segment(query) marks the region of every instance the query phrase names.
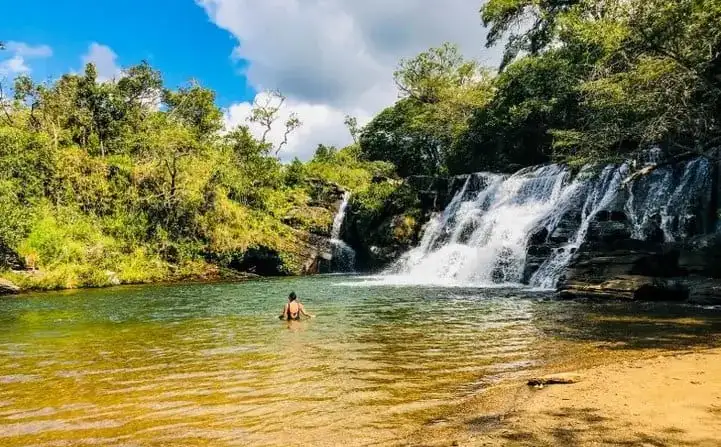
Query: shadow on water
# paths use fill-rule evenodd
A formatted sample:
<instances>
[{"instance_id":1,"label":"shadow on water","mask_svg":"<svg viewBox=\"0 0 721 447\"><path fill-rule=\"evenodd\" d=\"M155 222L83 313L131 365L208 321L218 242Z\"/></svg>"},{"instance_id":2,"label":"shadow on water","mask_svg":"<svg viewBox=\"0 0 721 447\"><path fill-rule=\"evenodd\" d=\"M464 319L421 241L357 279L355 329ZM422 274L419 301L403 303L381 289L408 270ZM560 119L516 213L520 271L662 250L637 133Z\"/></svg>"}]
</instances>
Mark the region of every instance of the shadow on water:
<instances>
[{"instance_id":1,"label":"shadow on water","mask_svg":"<svg viewBox=\"0 0 721 447\"><path fill-rule=\"evenodd\" d=\"M666 350L678 350L721 346L721 308L704 307L671 303L629 303L576 301L574 302L545 302L540 306L548 306L544 313L555 309L554 315L538 318L537 327L547 336L575 342L584 342L599 343L610 349L635 350L657 349Z\"/></svg>"}]
</instances>

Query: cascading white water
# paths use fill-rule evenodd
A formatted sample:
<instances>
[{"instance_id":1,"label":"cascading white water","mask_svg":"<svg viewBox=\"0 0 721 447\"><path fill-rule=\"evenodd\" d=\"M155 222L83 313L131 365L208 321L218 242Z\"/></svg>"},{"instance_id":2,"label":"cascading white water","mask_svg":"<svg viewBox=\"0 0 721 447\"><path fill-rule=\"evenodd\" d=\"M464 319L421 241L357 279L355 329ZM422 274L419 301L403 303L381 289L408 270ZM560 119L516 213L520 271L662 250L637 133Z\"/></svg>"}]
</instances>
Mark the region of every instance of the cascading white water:
<instances>
[{"instance_id":1,"label":"cascading white water","mask_svg":"<svg viewBox=\"0 0 721 447\"><path fill-rule=\"evenodd\" d=\"M539 234L554 248L527 280L533 288L554 289L578 249L586 240L592 223L604 212L602 219L609 219L612 211L622 226L629 224L632 238L643 240L653 238L668 242L681 239L698 230L699 211L708 205L710 185L710 166L707 160L698 157L679 167L659 167L650 174L625 185L631 170L627 164L606 166L599 172L593 167L586 167L572 180L569 170L556 165L525 169L510 176L482 173L471 175L445 210L431 219L425 228L419 246L404 254L383 276L383 283L452 286L489 286L494 284L511 285L523 282L530 240ZM562 222L567 236L553 238L554 232Z\"/></svg>"},{"instance_id":2,"label":"cascading white water","mask_svg":"<svg viewBox=\"0 0 721 447\"><path fill-rule=\"evenodd\" d=\"M569 182L570 173L560 166L552 165L534 169L523 170L509 177L493 174L476 174L482 185L480 191L473 193L468 190L470 178L442 215L431 221L425 230L421 245L405 254L386 274L391 276L393 282L403 283L443 285L490 285L494 283L521 283L526 255L526 245L530 231L555 208Z\"/></svg>"},{"instance_id":3,"label":"cascading white water","mask_svg":"<svg viewBox=\"0 0 721 447\"><path fill-rule=\"evenodd\" d=\"M334 218L332 226L331 235L331 239L336 240L340 240L340 235L345 217L350 198L350 192L345 192L343 196L341 204Z\"/></svg>"},{"instance_id":4,"label":"cascading white water","mask_svg":"<svg viewBox=\"0 0 721 447\"><path fill-rule=\"evenodd\" d=\"M649 175L634 182L629 189L629 198L625 210L633 225L633 237L637 239L659 238L662 236L664 241L671 242L687 237L687 226L691 224L691 219L695 218L694 207L698 201L708 201L709 197L704 197L711 189L710 163L706 158L695 158L676 169L670 166L666 166L653 171Z\"/></svg>"},{"instance_id":5,"label":"cascading white water","mask_svg":"<svg viewBox=\"0 0 721 447\"><path fill-rule=\"evenodd\" d=\"M356 253L352 248L341 239L341 232L343 223L345 219L347 209L349 202L351 196L349 192L345 192L340 206L334 218L331 231L332 263L332 267L334 271L347 272L352 272L355 268L355 261Z\"/></svg>"},{"instance_id":6,"label":"cascading white water","mask_svg":"<svg viewBox=\"0 0 721 447\"><path fill-rule=\"evenodd\" d=\"M599 212L609 205L619 192L624 178L628 173L627 164L620 167L606 166L598 179L589 181L583 177L575 182L576 188L571 188L574 192L578 191L586 197L581 212L581 223L574 235L567 244L553 252L533 275L528 283L533 287L544 289L551 289L555 287L560 277L576 251L585 240L590 224ZM555 228L548 228L550 233Z\"/></svg>"}]
</instances>

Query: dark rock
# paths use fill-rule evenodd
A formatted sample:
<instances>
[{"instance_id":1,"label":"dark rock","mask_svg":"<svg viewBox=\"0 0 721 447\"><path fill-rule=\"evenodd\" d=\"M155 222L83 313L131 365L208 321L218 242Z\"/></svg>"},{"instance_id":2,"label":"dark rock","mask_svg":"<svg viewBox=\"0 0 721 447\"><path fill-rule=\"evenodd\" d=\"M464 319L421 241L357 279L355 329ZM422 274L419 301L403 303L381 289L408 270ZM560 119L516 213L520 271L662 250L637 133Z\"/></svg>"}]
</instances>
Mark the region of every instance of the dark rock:
<instances>
[{"instance_id":1,"label":"dark rock","mask_svg":"<svg viewBox=\"0 0 721 447\"><path fill-rule=\"evenodd\" d=\"M533 232L529 239L529 247L536 247L540 245L545 243L548 239L549 235L549 231L545 226Z\"/></svg>"},{"instance_id":2,"label":"dark rock","mask_svg":"<svg viewBox=\"0 0 721 447\"><path fill-rule=\"evenodd\" d=\"M7 295L20 293L21 289L17 286L11 282L0 277L0 295Z\"/></svg>"},{"instance_id":3,"label":"dark rock","mask_svg":"<svg viewBox=\"0 0 721 447\"><path fill-rule=\"evenodd\" d=\"M416 192L423 208L439 211L446 207L455 193L454 189L456 187L452 179L446 177L428 176L422 176L412 176L406 179L406 183Z\"/></svg>"},{"instance_id":4,"label":"dark rock","mask_svg":"<svg viewBox=\"0 0 721 447\"><path fill-rule=\"evenodd\" d=\"M605 279L599 283L569 280L563 281L559 289L560 297L565 298L582 298L615 299L647 301L686 301L689 297L689 292L681 283L669 279L644 276L636 276L628 275Z\"/></svg>"},{"instance_id":5,"label":"dark rock","mask_svg":"<svg viewBox=\"0 0 721 447\"><path fill-rule=\"evenodd\" d=\"M566 272L565 278L559 284L560 295L566 298L585 297L596 298L659 301L678 301L688 299L689 290L675 278L682 275L683 271L679 264L680 252L676 247L621 237L617 239L602 237L592 237L590 241L582 245L575 255ZM602 226L625 224L608 220Z\"/></svg>"},{"instance_id":6,"label":"dark rock","mask_svg":"<svg viewBox=\"0 0 721 447\"><path fill-rule=\"evenodd\" d=\"M609 220L610 218L610 212L605 210L601 210L596 214L595 219L598 222L604 222Z\"/></svg>"},{"instance_id":7,"label":"dark rock","mask_svg":"<svg viewBox=\"0 0 721 447\"><path fill-rule=\"evenodd\" d=\"M18 253L1 243L0 244L0 270L24 270L26 266L24 261Z\"/></svg>"},{"instance_id":8,"label":"dark rock","mask_svg":"<svg viewBox=\"0 0 721 447\"><path fill-rule=\"evenodd\" d=\"M608 219L601 220L599 216L590 223L586 240L593 242L609 242L628 239L632 236L632 228L630 223L610 220L610 213L605 215Z\"/></svg>"},{"instance_id":9,"label":"dark rock","mask_svg":"<svg viewBox=\"0 0 721 447\"><path fill-rule=\"evenodd\" d=\"M572 239L576 232L576 227L560 224L554 231L550 236L549 239L552 243L560 244L569 242Z\"/></svg>"},{"instance_id":10,"label":"dark rock","mask_svg":"<svg viewBox=\"0 0 721 447\"><path fill-rule=\"evenodd\" d=\"M531 279L541 266L546 258L537 257L533 258L529 258L527 259L522 278L522 282L525 284L529 283Z\"/></svg>"},{"instance_id":11,"label":"dark rock","mask_svg":"<svg viewBox=\"0 0 721 447\"><path fill-rule=\"evenodd\" d=\"M611 278L621 275L631 275L669 277L678 276L681 271L679 267L679 251L654 244L646 243L642 241L630 241L627 248L609 246L598 248L590 244L583 244L568 269L567 277L570 279L598 283L607 278Z\"/></svg>"},{"instance_id":12,"label":"dark rock","mask_svg":"<svg viewBox=\"0 0 721 447\"><path fill-rule=\"evenodd\" d=\"M629 220L625 212L619 211L611 211L609 218L611 221L618 222L625 222L629 221Z\"/></svg>"},{"instance_id":13,"label":"dark rock","mask_svg":"<svg viewBox=\"0 0 721 447\"><path fill-rule=\"evenodd\" d=\"M679 251L679 267L684 274L702 276L713 278L721 278L721 235L717 233L713 234L692 238L685 242L675 245Z\"/></svg>"},{"instance_id":14,"label":"dark rock","mask_svg":"<svg viewBox=\"0 0 721 447\"><path fill-rule=\"evenodd\" d=\"M531 260L537 258L538 258L542 261L549 257L553 250L553 245L549 244L530 246L527 251L527 260Z\"/></svg>"},{"instance_id":15,"label":"dark rock","mask_svg":"<svg viewBox=\"0 0 721 447\"><path fill-rule=\"evenodd\" d=\"M721 305L721 280L719 279L696 277L688 277L681 279L681 282L688 291L689 295L688 301L693 304L710 305Z\"/></svg>"},{"instance_id":16,"label":"dark rock","mask_svg":"<svg viewBox=\"0 0 721 447\"><path fill-rule=\"evenodd\" d=\"M229 265L230 269L257 274L263 276L279 276L285 274L284 268L284 264L278 252L267 247L251 247L239 256L232 259Z\"/></svg>"},{"instance_id":17,"label":"dark rock","mask_svg":"<svg viewBox=\"0 0 721 447\"><path fill-rule=\"evenodd\" d=\"M307 236L306 244L303 251L302 256L305 261L302 267L301 273L306 275L310 274L327 273L332 272L332 267L333 249L331 241L329 238L311 234Z\"/></svg>"}]
</instances>

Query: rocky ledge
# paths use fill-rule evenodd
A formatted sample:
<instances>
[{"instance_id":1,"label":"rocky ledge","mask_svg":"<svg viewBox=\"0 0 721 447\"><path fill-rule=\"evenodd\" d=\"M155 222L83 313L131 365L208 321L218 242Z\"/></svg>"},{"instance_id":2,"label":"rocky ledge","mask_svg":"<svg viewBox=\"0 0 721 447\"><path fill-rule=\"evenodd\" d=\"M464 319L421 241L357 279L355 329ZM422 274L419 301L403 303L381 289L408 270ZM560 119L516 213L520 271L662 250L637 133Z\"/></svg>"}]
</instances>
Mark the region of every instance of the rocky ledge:
<instances>
[{"instance_id":1,"label":"rocky ledge","mask_svg":"<svg viewBox=\"0 0 721 447\"><path fill-rule=\"evenodd\" d=\"M721 237L716 234L694 237L683 243L670 243L641 241L617 235L613 240L594 238L580 247L558 288L560 296L564 298L586 298L655 301L682 301L700 304L721 304ZM602 222L596 222L595 229L605 226Z\"/></svg>"},{"instance_id":2,"label":"rocky ledge","mask_svg":"<svg viewBox=\"0 0 721 447\"><path fill-rule=\"evenodd\" d=\"M0 278L0 295L7 295L20 293L21 289L17 286L11 282L4 279Z\"/></svg>"}]
</instances>

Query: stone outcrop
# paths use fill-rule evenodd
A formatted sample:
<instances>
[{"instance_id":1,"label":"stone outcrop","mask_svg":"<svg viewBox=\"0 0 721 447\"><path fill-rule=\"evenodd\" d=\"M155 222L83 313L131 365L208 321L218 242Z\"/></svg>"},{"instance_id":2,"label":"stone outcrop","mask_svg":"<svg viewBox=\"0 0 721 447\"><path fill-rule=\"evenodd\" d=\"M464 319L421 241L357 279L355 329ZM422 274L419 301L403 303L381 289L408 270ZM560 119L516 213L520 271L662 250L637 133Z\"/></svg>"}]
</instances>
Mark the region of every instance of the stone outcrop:
<instances>
[{"instance_id":1,"label":"stone outcrop","mask_svg":"<svg viewBox=\"0 0 721 447\"><path fill-rule=\"evenodd\" d=\"M17 286L11 282L0 277L0 295L8 295L20 293L21 289Z\"/></svg>"},{"instance_id":2,"label":"stone outcrop","mask_svg":"<svg viewBox=\"0 0 721 447\"><path fill-rule=\"evenodd\" d=\"M406 182L417 195L421 206L424 210L431 211L442 211L450 202L456 193L461 190L469 177L473 180L475 177L471 175L459 175L450 177L432 176L412 176L406 179Z\"/></svg>"},{"instance_id":3,"label":"stone outcrop","mask_svg":"<svg viewBox=\"0 0 721 447\"><path fill-rule=\"evenodd\" d=\"M25 262L17 252L13 250L1 243L0 244L0 270L21 270L25 269Z\"/></svg>"},{"instance_id":4,"label":"stone outcrop","mask_svg":"<svg viewBox=\"0 0 721 447\"><path fill-rule=\"evenodd\" d=\"M590 226L587 241L578 250L558 288L560 296L566 298L588 298L654 301L685 301L703 304L721 304L721 238L715 234L696 237L681 243L667 243L649 238L646 242L630 238L630 225L621 212L600 214Z\"/></svg>"}]
</instances>

